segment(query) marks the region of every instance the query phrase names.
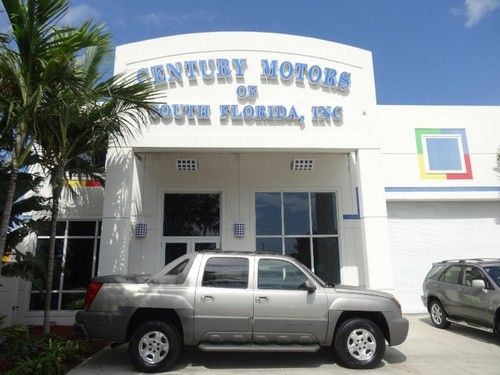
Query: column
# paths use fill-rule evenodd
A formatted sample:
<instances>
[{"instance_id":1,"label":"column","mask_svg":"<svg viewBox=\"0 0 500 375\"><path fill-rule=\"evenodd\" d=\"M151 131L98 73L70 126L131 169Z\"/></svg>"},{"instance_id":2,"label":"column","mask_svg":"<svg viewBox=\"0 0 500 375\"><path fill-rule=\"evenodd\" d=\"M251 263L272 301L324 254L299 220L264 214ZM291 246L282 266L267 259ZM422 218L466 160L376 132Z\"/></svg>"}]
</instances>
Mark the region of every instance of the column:
<instances>
[{"instance_id":1,"label":"column","mask_svg":"<svg viewBox=\"0 0 500 375\"><path fill-rule=\"evenodd\" d=\"M128 273L129 249L130 238L132 233L131 220L131 202L133 194L133 175L135 166L134 159L134 154L131 148L109 148L106 163L106 181L103 206L103 218L100 248L98 275L115 274L123 274Z\"/></svg>"},{"instance_id":2,"label":"column","mask_svg":"<svg viewBox=\"0 0 500 375\"><path fill-rule=\"evenodd\" d=\"M386 202L384 189L380 150L378 149L361 149L357 151L357 167L360 196L361 215L360 219L362 239L362 248L365 261L367 286L373 289L377 289L392 292L394 287L393 282L392 257L389 238L389 227L388 223Z\"/></svg>"}]
</instances>

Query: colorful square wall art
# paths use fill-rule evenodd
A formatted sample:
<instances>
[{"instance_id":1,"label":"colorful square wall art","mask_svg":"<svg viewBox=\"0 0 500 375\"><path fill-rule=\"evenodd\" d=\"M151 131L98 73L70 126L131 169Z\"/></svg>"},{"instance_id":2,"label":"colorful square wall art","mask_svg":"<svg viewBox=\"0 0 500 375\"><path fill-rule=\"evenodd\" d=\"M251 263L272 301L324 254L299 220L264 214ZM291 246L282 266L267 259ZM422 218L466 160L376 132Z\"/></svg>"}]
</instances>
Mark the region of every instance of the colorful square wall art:
<instances>
[{"instance_id":1,"label":"colorful square wall art","mask_svg":"<svg viewBox=\"0 0 500 375\"><path fill-rule=\"evenodd\" d=\"M444 180L461 179L472 179L472 172L470 158L465 129L445 128L417 128L415 131L418 159L421 179L440 179Z\"/></svg>"}]
</instances>

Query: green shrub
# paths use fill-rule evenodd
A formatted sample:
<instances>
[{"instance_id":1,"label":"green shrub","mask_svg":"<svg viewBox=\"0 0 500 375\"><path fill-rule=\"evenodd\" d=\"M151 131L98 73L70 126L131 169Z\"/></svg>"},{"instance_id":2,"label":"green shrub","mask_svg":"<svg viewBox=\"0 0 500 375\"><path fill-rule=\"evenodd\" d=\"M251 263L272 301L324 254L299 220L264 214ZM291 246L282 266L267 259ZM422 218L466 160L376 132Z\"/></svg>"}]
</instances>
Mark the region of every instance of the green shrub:
<instances>
[{"instance_id":1,"label":"green shrub","mask_svg":"<svg viewBox=\"0 0 500 375\"><path fill-rule=\"evenodd\" d=\"M35 338L37 339L15 340L13 350L8 351L15 354L16 359L13 366L6 374L11 375L28 375L32 374L41 375L45 375L60 374L64 372L66 363L75 360L82 351L80 343L69 340L65 340L57 338Z\"/></svg>"}]
</instances>

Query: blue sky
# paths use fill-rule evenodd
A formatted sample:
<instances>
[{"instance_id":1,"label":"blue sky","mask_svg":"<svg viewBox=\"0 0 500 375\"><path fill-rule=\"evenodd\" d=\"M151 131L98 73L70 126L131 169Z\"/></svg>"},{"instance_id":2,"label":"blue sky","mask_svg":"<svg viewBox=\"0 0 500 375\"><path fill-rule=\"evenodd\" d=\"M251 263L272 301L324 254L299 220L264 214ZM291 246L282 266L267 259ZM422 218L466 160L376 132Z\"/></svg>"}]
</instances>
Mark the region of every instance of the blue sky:
<instances>
[{"instance_id":1,"label":"blue sky","mask_svg":"<svg viewBox=\"0 0 500 375\"><path fill-rule=\"evenodd\" d=\"M87 18L93 18L96 22L105 23L112 34L115 45L175 34L209 31L267 31L316 37L371 50L373 54L378 104L421 104L500 105L500 0L332 0L286 1L236 0L225 1L125 0L73 0L70 11L66 17L67 22L76 24Z\"/></svg>"}]
</instances>

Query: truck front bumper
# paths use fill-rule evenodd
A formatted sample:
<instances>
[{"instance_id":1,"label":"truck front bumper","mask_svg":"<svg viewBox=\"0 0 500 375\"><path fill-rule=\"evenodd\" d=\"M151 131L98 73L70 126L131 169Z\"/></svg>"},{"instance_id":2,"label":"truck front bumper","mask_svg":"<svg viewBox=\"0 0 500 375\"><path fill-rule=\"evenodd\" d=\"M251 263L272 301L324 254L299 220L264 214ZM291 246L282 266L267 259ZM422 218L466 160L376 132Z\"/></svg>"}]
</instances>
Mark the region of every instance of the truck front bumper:
<instances>
[{"instance_id":1,"label":"truck front bumper","mask_svg":"<svg viewBox=\"0 0 500 375\"><path fill-rule=\"evenodd\" d=\"M409 328L409 321L403 317L399 317L401 318L392 319L389 323L390 336L390 340L389 345L394 346L402 344L406 339L408 334Z\"/></svg>"}]
</instances>

